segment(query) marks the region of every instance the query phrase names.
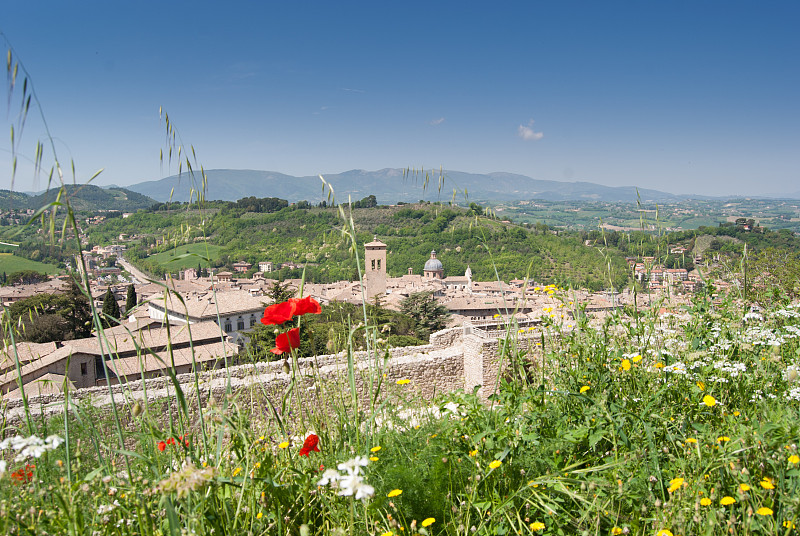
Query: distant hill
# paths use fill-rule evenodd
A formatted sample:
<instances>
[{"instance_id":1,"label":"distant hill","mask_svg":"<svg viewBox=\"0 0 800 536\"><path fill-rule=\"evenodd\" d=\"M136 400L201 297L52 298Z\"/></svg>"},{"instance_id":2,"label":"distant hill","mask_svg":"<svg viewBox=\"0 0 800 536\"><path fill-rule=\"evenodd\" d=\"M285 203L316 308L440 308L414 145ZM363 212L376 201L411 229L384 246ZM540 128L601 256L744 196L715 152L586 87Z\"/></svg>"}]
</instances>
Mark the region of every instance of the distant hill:
<instances>
[{"instance_id":1,"label":"distant hill","mask_svg":"<svg viewBox=\"0 0 800 536\"><path fill-rule=\"evenodd\" d=\"M149 207L156 203L154 199L128 189L120 188L103 188L93 185L67 185L65 188L74 210L81 211L115 210L123 212L130 212ZM37 209L55 200L59 191L52 189L45 192L33 195L5 190L0 190L0 209Z\"/></svg>"},{"instance_id":2,"label":"distant hill","mask_svg":"<svg viewBox=\"0 0 800 536\"><path fill-rule=\"evenodd\" d=\"M375 171L355 170L322 176L333 186L338 203L347 201L348 195L355 201L374 193L381 204L417 201L421 199L446 201L452 198L454 189L459 191L458 199L462 201L465 189L471 201L495 200L500 201L539 199L554 201L579 200L613 202L634 202L638 199L636 187L610 187L587 182L565 182L533 179L527 176L508 173L475 174L456 171L444 171L444 180L439 188L439 171L432 171L427 188L423 188L425 176L418 173L404 174L402 169L387 168ZM209 181L205 199L234 201L247 196L284 198L292 202L303 200L315 203L327 199L318 176L297 177L270 171L221 169L205 171ZM181 177L176 176L131 185L127 189L143 194L159 201L189 201L193 183L185 172ZM638 189L638 197L644 202L673 202L687 197L654 190Z\"/></svg>"}]
</instances>

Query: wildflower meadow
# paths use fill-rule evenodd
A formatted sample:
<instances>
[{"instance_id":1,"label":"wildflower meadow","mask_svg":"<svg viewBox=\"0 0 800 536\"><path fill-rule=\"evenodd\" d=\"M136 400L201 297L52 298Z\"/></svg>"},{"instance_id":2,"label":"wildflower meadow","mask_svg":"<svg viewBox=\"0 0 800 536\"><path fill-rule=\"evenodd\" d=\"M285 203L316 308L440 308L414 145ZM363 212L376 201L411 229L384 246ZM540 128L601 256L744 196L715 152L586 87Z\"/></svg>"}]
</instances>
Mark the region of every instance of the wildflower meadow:
<instances>
[{"instance_id":1,"label":"wildflower meadow","mask_svg":"<svg viewBox=\"0 0 800 536\"><path fill-rule=\"evenodd\" d=\"M402 379L385 386L388 402L377 407L363 400L352 406L337 392L304 402L328 404L325 412L258 413L241 393L206 403L193 422L184 414L165 415L163 407L119 404L125 426L76 403L66 415L5 424L0 450L0 530L7 534L409 534L590 534L595 535L794 534L800 508L799 406L800 402L800 306L778 301L769 309L743 313L738 301L715 299L708 293L698 295L692 306L665 313L657 309L616 311L599 322L575 310L569 315L553 315L534 336L508 325L504 373L487 402L468 392L448 393L433 401L415 397L412 383ZM291 353L299 346L295 334L304 315L319 312L315 301L304 298L268 307L263 322L278 325L288 336L277 341L276 353ZM544 350L540 361L516 349L515 337L537 336ZM378 365L367 374L382 374Z\"/></svg>"}]
</instances>

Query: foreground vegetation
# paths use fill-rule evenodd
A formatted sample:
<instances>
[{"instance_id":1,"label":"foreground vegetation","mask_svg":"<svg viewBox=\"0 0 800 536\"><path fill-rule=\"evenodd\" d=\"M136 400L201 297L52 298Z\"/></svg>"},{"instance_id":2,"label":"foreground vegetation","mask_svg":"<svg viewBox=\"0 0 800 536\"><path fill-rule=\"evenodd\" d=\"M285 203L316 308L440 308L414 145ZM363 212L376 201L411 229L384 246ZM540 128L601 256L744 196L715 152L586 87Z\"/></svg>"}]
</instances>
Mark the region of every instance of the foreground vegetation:
<instances>
[{"instance_id":1,"label":"foreground vegetation","mask_svg":"<svg viewBox=\"0 0 800 536\"><path fill-rule=\"evenodd\" d=\"M75 406L67 431L64 420L5 428L4 458L8 461L0 488L0 530L9 534L220 534L238 531L255 534L729 534L792 534L800 516L800 468L797 447L800 436L800 306L785 304L770 310L744 313L733 301L715 305L708 296L700 296L692 307L659 317L646 310L630 318L611 316L601 325L591 326L586 318L545 327L543 361L533 366L527 353L515 349L516 329L509 329L505 355L508 371L486 405L472 393L450 393L432 403L415 397L413 384L401 380L381 384L386 364L379 358L368 375L387 394L384 404L366 397L354 414L351 396L326 388L301 401L307 411L282 414L249 406L247 392L213 402L191 420L183 408L165 418L161 405L118 407L128 426L105 425L90 406ZM68 443L39 447L39 458L15 451L10 436L68 437ZM117 439L100 435L99 430L117 428ZM328 411L311 412L310 401Z\"/></svg>"}]
</instances>

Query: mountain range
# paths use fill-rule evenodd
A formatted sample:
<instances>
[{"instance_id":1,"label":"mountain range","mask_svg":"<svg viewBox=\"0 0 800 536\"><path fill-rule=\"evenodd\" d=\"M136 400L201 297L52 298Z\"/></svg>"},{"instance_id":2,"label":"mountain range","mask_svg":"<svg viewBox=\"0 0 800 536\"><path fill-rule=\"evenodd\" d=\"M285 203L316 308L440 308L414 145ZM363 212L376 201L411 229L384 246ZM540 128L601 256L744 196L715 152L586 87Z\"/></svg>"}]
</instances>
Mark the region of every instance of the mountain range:
<instances>
[{"instance_id":1,"label":"mountain range","mask_svg":"<svg viewBox=\"0 0 800 536\"><path fill-rule=\"evenodd\" d=\"M91 184L89 185L66 185L65 189L74 210L79 211L95 212L99 210L114 210L122 212L134 212L139 209L148 208L157 202L154 199L128 189L116 187L105 188ZM25 193L0 190L0 209L31 209L35 210L56 200L58 193L58 189L52 189L48 191L37 193Z\"/></svg>"},{"instance_id":2,"label":"mountain range","mask_svg":"<svg viewBox=\"0 0 800 536\"><path fill-rule=\"evenodd\" d=\"M534 179L523 175L508 173L479 174L454 171L411 171L394 168L388 168L375 171L355 170L323 176L327 182L334 187L336 202L345 202L350 198L355 201L374 194L380 204L417 201L421 199L445 201L453 200L465 201L465 191L470 201L506 201L536 199L552 201L593 201L616 202L674 202L691 197L631 186L623 187L610 187L587 182L566 182ZM207 183L205 198L209 200L237 200L244 197L277 197L293 202L304 200L314 203L327 199L327 191L323 191L322 182L318 176L297 177L270 171L218 169L206 171ZM162 202L171 201L188 201L199 188L199 177L192 178L185 173L180 176L173 176L154 181L139 183L126 188Z\"/></svg>"}]
</instances>

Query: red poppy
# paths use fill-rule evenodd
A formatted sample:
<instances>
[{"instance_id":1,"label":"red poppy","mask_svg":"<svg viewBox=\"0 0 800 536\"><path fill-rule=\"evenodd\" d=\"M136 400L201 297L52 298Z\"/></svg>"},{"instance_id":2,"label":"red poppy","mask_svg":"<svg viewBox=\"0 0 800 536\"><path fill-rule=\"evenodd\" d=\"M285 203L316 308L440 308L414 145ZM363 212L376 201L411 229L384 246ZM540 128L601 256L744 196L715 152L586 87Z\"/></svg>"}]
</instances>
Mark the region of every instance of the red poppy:
<instances>
[{"instance_id":1,"label":"red poppy","mask_svg":"<svg viewBox=\"0 0 800 536\"><path fill-rule=\"evenodd\" d=\"M285 353L291 352L291 350L299 347L300 343L299 328L294 328L285 333L279 334L276 338L276 348L269 350L273 353L279 355Z\"/></svg>"},{"instance_id":2,"label":"red poppy","mask_svg":"<svg viewBox=\"0 0 800 536\"><path fill-rule=\"evenodd\" d=\"M311 451L320 452L320 449L318 447L319 439L317 435L313 434L309 434L305 440L303 445L300 450L298 456L308 456Z\"/></svg>"},{"instance_id":3,"label":"red poppy","mask_svg":"<svg viewBox=\"0 0 800 536\"><path fill-rule=\"evenodd\" d=\"M173 438L169 438L166 442L167 445L175 445L175 439Z\"/></svg>"},{"instance_id":4,"label":"red poppy","mask_svg":"<svg viewBox=\"0 0 800 536\"><path fill-rule=\"evenodd\" d=\"M23 484L31 482L33 475L33 471L36 465L26 464L24 468L21 468L11 473L11 477L13 481L17 484Z\"/></svg>"},{"instance_id":5,"label":"red poppy","mask_svg":"<svg viewBox=\"0 0 800 536\"><path fill-rule=\"evenodd\" d=\"M311 314L321 314L321 306L315 299L310 296L306 297L301 299L290 299L289 301L293 302L295 306L294 314L298 316L310 313Z\"/></svg>"},{"instance_id":6,"label":"red poppy","mask_svg":"<svg viewBox=\"0 0 800 536\"><path fill-rule=\"evenodd\" d=\"M166 444L164 441L160 441L157 445L158 450L162 452L166 449Z\"/></svg>"},{"instance_id":7,"label":"red poppy","mask_svg":"<svg viewBox=\"0 0 800 536\"><path fill-rule=\"evenodd\" d=\"M282 324L292 319L295 313L295 305L292 300L268 306L265 310L261 322L266 325L278 324Z\"/></svg>"}]
</instances>

